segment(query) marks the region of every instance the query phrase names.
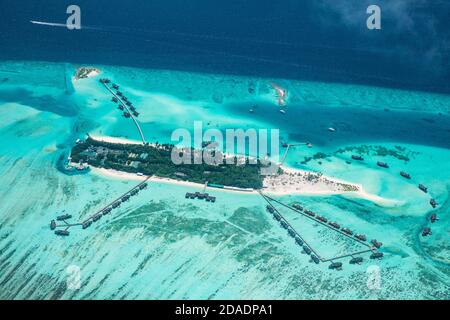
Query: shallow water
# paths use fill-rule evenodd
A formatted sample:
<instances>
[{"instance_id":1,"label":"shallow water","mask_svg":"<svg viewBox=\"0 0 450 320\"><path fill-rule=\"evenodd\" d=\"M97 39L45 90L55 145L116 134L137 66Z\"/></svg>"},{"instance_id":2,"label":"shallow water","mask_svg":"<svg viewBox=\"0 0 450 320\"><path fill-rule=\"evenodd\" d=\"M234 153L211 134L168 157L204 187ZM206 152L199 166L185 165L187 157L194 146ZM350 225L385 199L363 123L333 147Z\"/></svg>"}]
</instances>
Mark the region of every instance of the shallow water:
<instances>
[{"instance_id":1,"label":"shallow water","mask_svg":"<svg viewBox=\"0 0 450 320\"><path fill-rule=\"evenodd\" d=\"M349 265L345 259L343 272L330 271L326 263L315 265L265 210L265 202L258 195L244 195L210 190L219 199L215 204L186 200L183 194L191 188L152 182L147 190L88 230L73 229L69 238L58 238L50 231L47 223L63 210L72 213L75 221L87 216L133 186L136 182L111 179L92 174L69 176L57 171L57 159L79 138L89 132L138 139L134 124L122 118L96 79L81 80L68 86L66 81L75 69L74 65L25 62L19 64L4 62L2 69L15 69L21 73L8 75L9 80L0 84L0 173L2 177L0 188L0 297L6 299L123 299L238 298L283 299L407 299L450 299L449 197L450 163L448 112L443 109L448 100L448 96L360 87L355 92L377 93L381 105L368 107L356 98L338 105L327 94L349 90L343 85L304 83L305 94L288 105L286 115L280 114L268 89L271 80L102 66L103 74L118 82L138 108L146 137L151 141L168 141L173 128L190 128L194 120L202 119L208 128L253 127L280 128L285 141L311 140L313 149L294 148L287 158L288 165L317 171L361 184L370 192L400 201L401 206L385 208L361 199L338 196L286 196L277 198L288 204L297 201L339 223L383 242L384 260L371 261L366 254L363 265ZM335 234L300 218L295 213L280 209L301 234L311 240L323 256L330 257L356 248ZM429 196L416 189L418 183L425 183L441 205L436 211L441 220L433 225L433 236L424 239L420 235L430 213ZM336 153L340 148L381 147L398 153L368 153L363 163L346 163L353 151ZM381 287L372 290L367 286L369 266L378 266L381 273ZM67 283L69 266L80 267L80 288L73 290ZM425 110L412 110L410 97L421 97ZM328 157L301 163L305 158L319 152L326 153ZM292 89L293 95L298 95L298 83L276 80ZM414 179L406 181L397 174L401 170L409 171ZM376 167L376 161L387 161L391 166L389 170ZM258 83L258 91L249 95L248 83ZM255 103L259 106L254 114L248 114L248 107ZM443 115L430 111L433 105L440 106ZM326 130L330 125L338 128L334 134Z\"/></svg>"}]
</instances>

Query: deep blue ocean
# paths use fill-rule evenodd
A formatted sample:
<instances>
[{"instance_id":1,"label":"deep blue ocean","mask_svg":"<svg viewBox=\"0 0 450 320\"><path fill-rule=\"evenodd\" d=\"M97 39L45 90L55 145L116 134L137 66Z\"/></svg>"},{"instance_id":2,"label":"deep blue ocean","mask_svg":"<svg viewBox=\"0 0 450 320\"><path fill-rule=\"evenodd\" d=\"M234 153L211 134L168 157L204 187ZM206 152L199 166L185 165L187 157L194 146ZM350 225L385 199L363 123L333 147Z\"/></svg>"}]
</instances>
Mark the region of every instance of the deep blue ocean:
<instances>
[{"instance_id":1,"label":"deep blue ocean","mask_svg":"<svg viewBox=\"0 0 450 320\"><path fill-rule=\"evenodd\" d=\"M86 63L94 63L221 73L356 83L450 93L449 45L450 41L450 3L446 1L388 0L374 1L382 8L382 30L368 30L366 26L368 0L284 0L280 1L254 0L239 1L181 0L125 1L111 0L80 0L76 2L64 0L1 1L0 38L0 59L59 61ZM70 31L64 28L30 24L30 20L63 23L67 20L66 7L72 3L81 7L83 31Z\"/></svg>"}]
</instances>

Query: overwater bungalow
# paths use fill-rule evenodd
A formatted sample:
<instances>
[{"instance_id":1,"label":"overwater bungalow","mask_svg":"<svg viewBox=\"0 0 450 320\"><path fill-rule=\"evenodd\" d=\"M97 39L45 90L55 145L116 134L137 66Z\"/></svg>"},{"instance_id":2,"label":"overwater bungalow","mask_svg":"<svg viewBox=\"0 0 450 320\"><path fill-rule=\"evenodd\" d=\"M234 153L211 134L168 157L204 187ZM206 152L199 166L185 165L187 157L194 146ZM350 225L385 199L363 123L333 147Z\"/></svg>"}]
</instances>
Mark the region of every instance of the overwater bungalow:
<instances>
[{"instance_id":1,"label":"overwater bungalow","mask_svg":"<svg viewBox=\"0 0 450 320\"><path fill-rule=\"evenodd\" d=\"M303 242L301 238L297 237L296 236L295 241L298 245L303 246Z\"/></svg>"},{"instance_id":2,"label":"overwater bungalow","mask_svg":"<svg viewBox=\"0 0 450 320\"><path fill-rule=\"evenodd\" d=\"M304 245L303 248L303 252L309 255L310 255L312 251L311 250L308 246Z\"/></svg>"},{"instance_id":3,"label":"overwater bungalow","mask_svg":"<svg viewBox=\"0 0 450 320\"><path fill-rule=\"evenodd\" d=\"M123 202L125 202L129 200L130 196L128 195L126 195L122 197L121 200Z\"/></svg>"},{"instance_id":4,"label":"overwater bungalow","mask_svg":"<svg viewBox=\"0 0 450 320\"><path fill-rule=\"evenodd\" d=\"M329 267L329 269L336 270L341 270L342 268L342 262L333 262Z\"/></svg>"},{"instance_id":5,"label":"overwater bungalow","mask_svg":"<svg viewBox=\"0 0 450 320\"><path fill-rule=\"evenodd\" d=\"M372 240L371 241L371 242L377 249L381 247L382 245L382 243L377 241L378 240L374 239Z\"/></svg>"},{"instance_id":6,"label":"overwater bungalow","mask_svg":"<svg viewBox=\"0 0 450 320\"><path fill-rule=\"evenodd\" d=\"M319 259L316 255L311 255L311 259L314 263L319 264L320 260Z\"/></svg>"},{"instance_id":7,"label":"overwater bungalow","mask_svg":"<svg viewBox=\"0 0 450 320\"><path fill-rule=\"evenodd\" d=\"M70 235L69 231L65 230L56 230L55 233L56 235L61 236L68 236Z\"/></svg>"},{"instance_id":8,"label":"overwater bungalow","mask_svg":"<svg viewBox=\"0 0 450 320\"><path fill-rule=\"evenodd\" d=\"M353 235L353 231L351 231L351 230L347 228L343 228L342 231L347 234L349 235Z\"/></svg>"},{"instance_id":9,"label":"overwater bungalow","mask_svg":"<svg viewBox=\"0 0 450 320\"><path fill-rule=\"evenodd\" d=\"M267 211L268 211L273 214L274 212L273 206L272 208L270 205L267 205L266 207Z\"/></svg>"},{"instance_id":10,"label":"overwater bungalow","mask_svg":"<svg viewBox=\"0 0 450 320\"><path fill-rule=\"evenodd\" d=\"M403 171L401 171L400 174L401 176L407 179L411 179L411 178L410 174L407 173Z\"/></svg>"},{"instance_id":11,"label":"overwater bungalow","mask_svg":"<svg viewBox=\"0 0 450 320\"><path fill-rule=\"evenodd\" d=\"M115 97L112 97L112 101L115 103L119 102L117 101L119 100Z\"/></svg>"},{"instance_id":12,"label":"overwater bungalow","mask_svg":"<svg viewBox=\"0 0 450 320\"><path fill-rule=\"evenodd\" d=\"M72 215L66 214L62 215L61 215L56 218L56 220L61 221L66 220L72 218Z\"/></svg>"},{"instance_id":13,"label":"overwater bungalow","mask_svg":"<svg viewBox=\"0 0 450 320\"><path fill-rule=\"evenodd\" d=\"M94 222L95 222L101 219L102 215L101 214L97 214L93 216L92 219Z\"/></svg>"},{"instance_id":14,"label":"overwater bungalow","mask_svg":"<svg viewBox=\"0 0 450 320\"><path fill-rule=\"evenodd\" d=\"M50 229L53 230L56 228L56 221L54 220L52 220L50 224Z\"/></svg>"},{"instance_id":15,"label":"overwater bungalow","mask_svg":"<svg viewBox=\"0 0 450 320\"><path fill-rule=\"evenodd\" d=\"M281 226L285 229L288 229L288 225L283 219L281 222Z\"/></svg>"},{"instance_id":16,"label":"overwater bungalow","mask_svg":"<svg viewBox=\"0 0 450 320\"><path fill-rule=\"evenodd\" d=\"M132 103L131 102L127 100L126 103L127 106L132 106Z\"/></svg>"},{"instance_id":17,"label":"overwater bungalow","mask_svg":"<svg viewBox=\"0 0 450 320\"><path fill-rule=\"evenodd\" d=\"M288 233L290 236L295 238L296 235L294 230L292 229L288 229Z\"/></svg>"},{"instance_id":18,"label":"overwater bungalow","mask_svg":"<svg viewBox=\"0 0 450 320\"><path fill-rule=\"evenodd\" d=\"M106 215L110 213L112 209L110 207L103 210L103 215Z\"/></svg>"},{"instance_id":19,"label":"overwater bungalow","mask_svg":"<svg viewBox=\"0 0 450 320\"><path fill-rule=\"evenodd\" d=\"M430 201L430 205L434 208L436 208L438 204L435 199L431 199Z\"/></svg>"},{"instance_id":20,"label":"overwater bungalow","mask_svg":"<svg viewBox=\"0 0 450 320\"><path fill-rule=\"evenodd\" d=\"M370 257L370 259L380 259L385 255L381 252L374 252L376 253L372 253Z\"/></svg>"},{"instance_id":21,"label":"overwater bungalow","mask_svg":"<svg viewBox=\"0 0 450 320\"><path fill-rule=\"evenodd\" d=\"M366 241L367 239L367 237L365 235L361 234L356 234L355 237L356 238L362 241Z\"/></svg>"},{"instance_id":22,"label":"overwater bungalow","mask_svg":"<svg viewBox=\"0 0 450 320\"><path fill-rule=\"evenodd\" d=\"M326 223L328 221L327 218L326 218L322 216L317 216L317 219L322 222Z\"/></svg>"},{"instance_id":23,"label":"overwater bungalow","mask_svg":"<svg viewBox=\"0 0 450 320\"><path fill-rule=\"evenodd\" d=\"M274 215L274 219L278 221L282 220L281 219L281 216L276 213Z\"/></svg>"},{"instance_id":24,"label":"overwater bungalow","mask_svg":"<svg viewBox=\"0 0 450 320\"><path fill-rule=\"evenodd\" d=\"M433 223L437 221L438 220L439 220L436 214L434 212L430 217L430 221Z\"/></svg>"},{"instance_id":25,"label":"overwater bungalow","mask_svg":"<svg viewBox=\"0 0 450 320\"><path fill-rule=\"evenodd\" d=\"M303 211L304 209L301 205L297 204L293 204L292 207L296 209L296 210Z\"/></svg>"},{"instance_id":26,"label":"overwater bungalow","mask_svg":"<svg viewBox=\"0 0 450 320\"><path fill-rule=\"evenodd\" d=\"M129 107L129 108L131 111L135 111L137 109L130 103L129 105L127 104Z\"/></svg>"},{"instance_id":27,"label":"overwater bungalow","mask_svg":"<svg viewBox=\"0 0 450 320\"><path fill-rule=\"evenodd\" d=\"M305 210L305 213L310 216L314 217L315 215L315 213L313 211L309 210Z\"/></svg>"},{"instance_id":28,"label":"overwater bungalow","mask_svg":"<svg viewBox=\"0 0 450 320\"><path fill-rule=\"evenodd\" d=\"M88 222L84 222L82 225L82 229L86 229L91 226L92 222L93 221L86 221Z\"/></svg>"},{"instance_id":29,"label":"overwater bungalow","mask_svg":"<svg viewBox=\"0 0 450 320\"><path fill-rule=\"evenodd\" d=\"M350 260L350 264L361 264L363 262L363 258L361 257L354 257Z\"/></svg>"},{"instance_id":30,"label":"overwater bungalow","mask_svg":"<svg viewBox=\"0 0 450 320\"><path fill-rule=\"evenodd\" d=\"M428 193L428 188L423 185L424 184L419 184L418 188L425 193Z\"/></svg>"},{"instance_id":31,"label":"overwater bungalow","mask_svg":"<svg viewBox=\"0 0 450 320\"><path fill-rule=\"evenodd\" d=\"M124 107L121 105L120 106L119 104L118 109L122 111L124 110Z\"/></svg>"},{"instance_id":32,"label":"overwater bungalow","mask_svg":"<svg viewBox=\"0 0 450 320\"><path fill-rule=\"evenodd\" d=\"M112 85L113 89L118 90L119 88L120 87L116 84L114 84Z\"/></svg>"},{"instance_id":33,"label":"overwater bungalow","mask_svg":"<svg viewBox=\"0 0 450 320\"><path fill-rule=\"evenodd\" d=\"M361 156L359 155L352 155L351 157L353 160L362 161L365 159Z\"/></svg>"},{"instance_id":34,"label":"overwater bungalow","mask_svg":"<svg viewBox=\"0 0 450 320\"><path fill-rule=\"evenodd\" d=\"M329 222L328 224L331 226L336 229L340 229L340 225L338 223L334 222Z\"/></svg>"},{"instance_id":35,"label":"overwater bungalow","mask_svg":"<svg viewBox=\"0 0 450 320\"><path fill-rule=\"evenodd\" d=\"M116 208L120 206L120 202L118 200L116 203L115 201L112 205L112 208Z\"/></svg>"},{"instance_id":36,"label":"overwater bungalow","mask_svg":"<svg viewBox=\"0 0 450 320\"><path fill-rule=\"evenodd\" d=\"M123 115L125 118L130 118L131 116L129 112L124 112Z\"/></svg>"},{"instance_id":37,"label":"overwater bungalow","mask_svg":"<svg viewBox=\"0 0 450 320\"><path fill-rule=\"evenodd\" d=\"M388 164L384 162L378 161L377 164L379 167L388 168L389 168L389 165Z\"/></svg>"},{"instance_id":38,"label":"overwater bungalow","mask_svg":"<svg viewBox=\"0 0 450 320\"><path fill-rule=\"evenodd\" d=\"M425 237L431 235L432 235L431 228L428 227L424 228L424 229L422 233L422 236Z\"/></svg>"},{"instance_id":39,"label":"overwater bungalow","mask_svg":"<svg viewBox=\"0 0 450 320\"><path fill-rule=\"evenodd\" d=\"M122 97L123 97L123 93L120 91L118 91L116 92L117 96Z\"/></svg>"},{"instance_id":40,"label":"overwater bungalow","mask_svg":"<svg viewBox=\"0 0 450 320\"><path fill-rule=\"evenodd\" d=\"M147 183L144 183L140 185L139 188L140 190L141 188L141 190L146 188L148 185Z\"/></svg>"},{"instance_id":41,"label":"overwater bungalow","mask_svg":"<svg viewBox=\"0 0 450 320\"><path fill-rule=\"evenodd\" d=\"M107 78L104 78L100 79L100 82L106 84L112 82Z\"/></svg>"}]
</instances>

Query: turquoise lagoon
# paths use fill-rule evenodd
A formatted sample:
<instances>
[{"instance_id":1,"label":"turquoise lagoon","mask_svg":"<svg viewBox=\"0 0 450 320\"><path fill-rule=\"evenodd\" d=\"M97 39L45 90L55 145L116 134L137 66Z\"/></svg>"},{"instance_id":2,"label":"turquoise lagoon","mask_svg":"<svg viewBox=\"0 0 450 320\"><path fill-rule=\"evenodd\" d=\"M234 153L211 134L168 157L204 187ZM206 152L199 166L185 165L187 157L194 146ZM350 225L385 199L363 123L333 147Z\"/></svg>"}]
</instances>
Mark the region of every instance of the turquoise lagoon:
<instances>
[{"instance_id":1,"label":"turquoise lagoon","mask_svg":"<svg viewBox=\"0 0 450 320\"><path fill-rule=\"evenodd\" d=\"M139 136L132 123L120 116L96 78L71 81L77 65L45 62L7 62L0 63L0 298L9 299L375 299L450 299L450 96L371 87L276 79L265 79L159 70L149 70L112 66L99 66L103 75L120 84L141 113L140 120L148 141L170 142L170 133L177 128L191 129L195 120L202 120L205 128L280 128L283 141L295 142L312 141L314 148L293 148L286 160L290 166L319 172L361 184L370 192L395 201L395 205L384 207L362 199L340 196L278 196L284 202L298 201L333 220L383 242L384 260L374 261L366 259L362 265L350 265L345 259L343 272L330 271L327 263L315 265L265 211L265 203L259 196L211 190L218 200L215 204L184 200L184 193L192 188L170 184L152 182L143 193L86 231L73 229L69 238L58 238L49 229L48 222L64 209L76 218L83 218L132 186L137 182L108 178L92 173L74 176L66 175L57 170L58 158L66 154L76 139L85 137L86 133L115 136L138 140ZM311 241L324 257L331 257L356 248L320 226L305 220L284 209L280 209L304 237ZM419 236L431 212L429 197L416 188L419 182L429 186L431 195L441 204L436 211L441 220L432 225L433 235L427 238ZM273 81L289 90L289 100L285 115L279 113L270 85ZM80 267L80 288L76 289L67 286L70 266ZM366 160L362 163L347 162L353 150L362 151ZM380 272L380 285L375 288L368 285L375 267ZM408 182L397 174L401 170L408 171L414 179ZM376 161L387 161L391 167L387 170L376 167ZM327 131L328 126L336 128L334 133ZM255 104L255 113L247 112Z\"/></svg>"}]
</instances>

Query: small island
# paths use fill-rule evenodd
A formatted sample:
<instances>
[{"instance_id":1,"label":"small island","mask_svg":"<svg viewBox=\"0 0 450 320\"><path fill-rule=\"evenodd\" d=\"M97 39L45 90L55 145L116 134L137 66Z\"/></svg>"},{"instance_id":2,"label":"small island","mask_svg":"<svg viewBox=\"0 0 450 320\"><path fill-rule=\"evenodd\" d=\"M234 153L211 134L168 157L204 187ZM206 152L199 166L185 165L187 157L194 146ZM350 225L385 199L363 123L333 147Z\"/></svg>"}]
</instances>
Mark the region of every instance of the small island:
<instances>
[{"instance_id":1,"label":"small island","mask_svg":"<svg viewBox=\"0 0 450 320\"><path fill-rule=\"evenodd\" d=\"M100 70L98 68L92 67L81 67L77 69L75 76L75 80L77 80L89 78L96 76L99 74L100 74Z\"/></svg>"},{"instance_id":2,"label":"small island","mask_svg":"<svg viewBox=\"0 0 450 320\"><path fill-rule=\"evenodd\" d=\"M242 157L235 159L235 163L239 163L239 165L229 165L223 164L211 165L203 163L201 164L183 164L177 165L172 162L171 157L172 151L175 146L171 144L130 144L114 143L101 141L88 137L85 141L80 141L72 148L71 155L71 162L76 165L80 165L87 164L97 168L110 169L130 173L134 173L149 176L154 176L176 180L193 182L203 184L207 182L211 184L247 189L261 189L263 186L263 178L259 172L263 165L258 160L256 164L249 164L247 158ZM179 149L180 153L184 150Z\"/></svg>"}]
</instances>

